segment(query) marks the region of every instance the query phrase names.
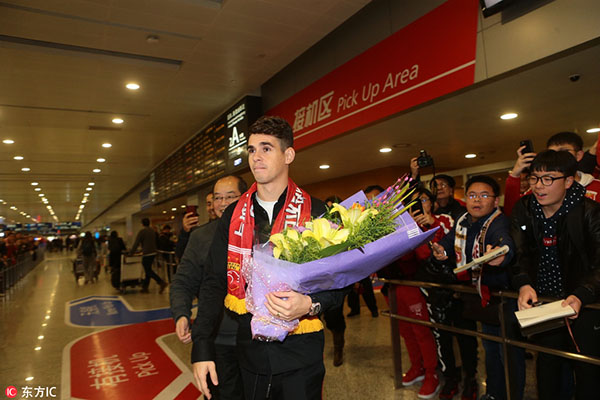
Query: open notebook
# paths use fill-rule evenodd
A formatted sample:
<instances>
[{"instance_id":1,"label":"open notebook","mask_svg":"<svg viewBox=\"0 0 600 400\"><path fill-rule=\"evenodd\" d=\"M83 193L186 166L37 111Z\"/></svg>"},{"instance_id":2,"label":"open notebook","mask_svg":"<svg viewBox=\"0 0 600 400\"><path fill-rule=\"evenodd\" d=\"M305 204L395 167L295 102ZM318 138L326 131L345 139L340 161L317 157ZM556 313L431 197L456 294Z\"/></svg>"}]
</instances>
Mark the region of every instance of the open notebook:
<instances>
[{"instance_id":1,"label":"open notebook","mask_svg":"<svg viewBox=\"0 0 600 400\"><path fill-rule=\"evenodd\" d=\"M514 312L522 329L534 325L547 321L559 318L568 317L576 314L574 310L570 306L562 307L561 304L563 300L560 300L544 304L528 309Z\"/></svg>"},{"instance_id":2,"label":"open notebook","mask_svg":"<svg viewBox=\"0 0 600 400\"><path fill-rule=\"evenodd\" d=\"M474 259L470 262L460 267L455 268L453 271L456 274L474 267L487 263L492 260L496 258L509 252L509 246L505 245L492 251L480 257Z\"/></svg>"}]
</instances>

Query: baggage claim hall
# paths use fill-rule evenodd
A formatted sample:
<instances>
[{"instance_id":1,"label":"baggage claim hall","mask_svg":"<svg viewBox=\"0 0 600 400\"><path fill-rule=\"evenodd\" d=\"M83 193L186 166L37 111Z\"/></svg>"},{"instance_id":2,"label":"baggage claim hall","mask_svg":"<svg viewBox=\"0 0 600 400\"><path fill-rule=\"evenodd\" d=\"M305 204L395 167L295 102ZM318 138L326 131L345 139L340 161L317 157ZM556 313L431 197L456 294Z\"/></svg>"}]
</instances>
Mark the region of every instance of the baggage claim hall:
<instances>
[{"instance_id":1,"label":"baggage claim hall","mask_svg":"<svg viewBox=\"0 0 600 400\"><path fill-rule=\"evenodd\" d=\"M289 178L312 197L313 210L322 201L339 202L360 191L377 194L402 179L418 185L420 214L439 222L437 209L453 203L464 210L436 232L451 230L470 202L494 204L511 219L509 207L518 210L519 189L512 204L508 192L519 187L519 174L510 174L524 163L522 154L552 149L549 139L561 131L579 139L573 150L585 196L595 201L600 123L600 2L592 0L166 0L115 0L31 1L1 0L0 5L0 375L2 398L125 399L201 399L203 395L192 371L192 340L180 338L171 304L188 234L183 216L193 211L201 227L217 216L243 193L224 194L213 188L218 180L231 174L253 185L251 126L262 116L280 116L293 129L293 163L289 163ZM419 274L435 262L438 237L432 236L398 261L344 289L345 296L337 329L311 294L309 317L324 327L321 332L286 337L321 335L324 378L313 396L276 390L277 374L268 370L269 389L254 398L309 399L539 399L537 361L547 345L521 333L514 315L520 286L490 287L491 293L506 292L499 322L491 324L465 312L456 317L473 325L470 337L461 324L435 320L432 292L448 291L448 304L461 304L466 295L479 300L477 279L441 281L430 280L446 289L417 284L412 287L424 309L402 312L403 288L424 280ZM567 322L582 350L578 355L565 325L556 329L568 340L552 354L563 364L561 389L555 399L582 398L577 358L597 375L600 354L579 340L579 318ZM485 174L500 193L476 193L466 185L471 178ZM549 178L522 173L525 190L545 187ZM440 352L440 332L449 338L454 365L446 365ZM583 303L582 314L598 312L598 291ZM419 227L408 236L426 230L413 208L402 217ZM471 368L461 338L471 338L473 349ZM574 182L554 171L552 186ZM190 298L191 321L204 305ZM425 332L432 347L425 351L420 332ZM591 256L596 282L600 265ZM513 349L519 350L522 362L511 359ZM513 244L509 234L495 244ZM590 324L587 336L600 334ZM512 361L523 366L520 377ZM205 246L202 257L215 250Z\"/></svg>"}]
</instances>

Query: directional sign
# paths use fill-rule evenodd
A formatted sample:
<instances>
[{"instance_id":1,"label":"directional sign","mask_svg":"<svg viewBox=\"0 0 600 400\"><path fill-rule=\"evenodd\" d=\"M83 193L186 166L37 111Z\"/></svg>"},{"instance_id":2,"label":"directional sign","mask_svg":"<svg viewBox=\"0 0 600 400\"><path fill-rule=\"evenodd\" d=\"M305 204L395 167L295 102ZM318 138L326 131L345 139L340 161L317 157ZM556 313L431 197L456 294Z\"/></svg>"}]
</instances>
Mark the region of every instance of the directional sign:
<instances>
[{"instance_id":1,"label":"directional sign","mask_svg":"<svg viewBox=\"0 0 600 400\"><path fill-rule=\"evenodd\" d=\"M183 400L198 399L201 394L193 384L194 380L191 372L163 341L163 337L174 333L174 326L172 319L142 323L112 328L89 334L68 344L63 351L63 359L62 382L63 398L103 400L114 399L179 399Z\"/></svg>"},{"instance_id":2,"label":"directional sign","mask_svg":"<svg viewBox=\"0 0 600 400\"><path fill-rule=\"evenodd\" d=\"M74 300L68 303L66 309L66 323L70 325L89 327L106 327L132 324L170 318L171 316L169 308L165 308L136 311L120 296L90 296L80 299Z\"/></svg>"}]
</instances>

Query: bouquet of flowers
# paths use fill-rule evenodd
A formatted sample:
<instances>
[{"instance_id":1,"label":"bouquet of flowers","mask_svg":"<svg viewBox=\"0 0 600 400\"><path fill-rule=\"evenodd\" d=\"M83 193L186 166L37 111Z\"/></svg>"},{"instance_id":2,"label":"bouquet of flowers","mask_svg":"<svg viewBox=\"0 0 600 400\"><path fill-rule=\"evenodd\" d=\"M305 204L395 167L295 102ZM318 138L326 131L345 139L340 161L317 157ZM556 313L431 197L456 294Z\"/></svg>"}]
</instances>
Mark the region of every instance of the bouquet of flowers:
<instances>
[{"instance_id":1,"label":"bouquet of flowers","mask_svg":"<svg viewBox=\"0 0 600 400\"><path fill-rule=\"evenodd\" d=\"M282 340L298 326L299 320L285 321L270 314L263 303L268 292L292 290L305 294L346 287L363 279L429 240L435 234L435 229L423 233L406 211L413 204L403 205L412 193L409 177L403 177L372 201L368 201L362 190L339 204L334 204L324 216L272 235L269 243L254 246L252 258L245 263L244 276L248 285L246 289L246 309L253 314L251 325L254 338L267 341Z\"/></svg>"}]
</instances>

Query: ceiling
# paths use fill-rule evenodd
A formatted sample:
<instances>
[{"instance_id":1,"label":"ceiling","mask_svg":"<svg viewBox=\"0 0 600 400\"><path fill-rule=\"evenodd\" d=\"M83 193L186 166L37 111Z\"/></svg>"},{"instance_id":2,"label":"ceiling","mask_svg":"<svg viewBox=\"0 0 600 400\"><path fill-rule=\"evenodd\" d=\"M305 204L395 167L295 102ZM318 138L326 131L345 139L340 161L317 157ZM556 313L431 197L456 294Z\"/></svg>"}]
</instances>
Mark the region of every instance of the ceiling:
<instances>
[{"instance_id":1,"label":"ceiling","mask_svg":"<svg viewBox=\"0 0 600 400\"><path fill-rule=\"evenodd\" d=\"M492 80L488 80L388 119L357 130L339 138L298 153L290 174L300 184L311 183L374 169L391 166L407 167L410 159L424 149L433 157L437 171L462 169L516 159L516 151L521 140L531 139L537 151L545 148L546 140L555 133L562 131L574 131L583 136L585 146L591 146L598 137L598 133L585 133L588 128L600 127L600 39L593 42L549 58ZM499 115L510 112L518 113L517 119L501 120ZM391 153L379 153L381 147L393 147ZM579 81L573 82L568 78L576 73L580 75ZM467 153L474 153L478 156L473 159L463 158ZM318 169L320 164L327 164L331 167L326 170Z\"/></svg>"},{"instance_id":2,"label":"ceiling","mask_svg":"<svg viewBox=\"0 0 600 400\"><path fill-rule=\"evenodd\" d=\"M45 221L54 221L38 193L43 193L60 221L74 221L89 181L96 183L83 210L83 220L89 222L119 200L180 145L245 94L259 94L258 87L365 5L369 0L226 0L150 0L28 1L24 7L20 1L0 0L0 200L0 215L10 221L30 222L19 211ZM423 148L434 157L438 171L456 169L513 159L519 140L531 138L536 149L543 149L547 136L562 130L578 131L589 146L597 137L584 131L600 123L600 43L593 43L460 91L298 153L290 173L300 185L393 165L405 166ZM135 193L128 196L121 210L139 211L139 199ZM500 113L515 111L520 117L509 121L499 120ZM124 88L127 82L138 82L142 87L135 92ZM174 200L157 208L179 207L182 200ZM381 154L378 149L384 146L394 147L391 153ZM567 77L577 72L582 76L573 84ZM30 182L38 182L43 191L36 193ZM462 155L475 152L478 158L467 160ZM117 116L125 121L119 126L110 121ZM332 166L327 171L317 168L323 162ZM15 144L2 144L3 139L13 139ZM125 216L109 212L114 220ZM109 149L102 148L101 143L112 143ZM25 157L19 162L12 158L18 155Z\"/></svg>"},{"instance_id":3,"label":"ceiling","mask_svg":"<svg viewBox=\"0 0 600 400\"><path fill-rule=\"evenodd\" d=\"M74 221L89 182L96 182L83 211L83 219L89 221L106 209L142 180L156 166L187 139L243 96L256 93L263 83L364 6L369 0L112 0L30 1L0 0L0 200L0 213L7 221L32 222L27 216L53 222L48 205L60 221ZM124 87L129 81L142 85L138 91L130 91ZM120 126L110 122L117 116L125 121ZM35 192L31 182L38 182L42 191ZM100 147L104 143L112 143L111 149ZM5 139L15 140L13 144L2 144ZM42 192L49 204L41 203ZM13 160L14 156L23 156L23 161Z\"/></svg>"}]
</instances>

